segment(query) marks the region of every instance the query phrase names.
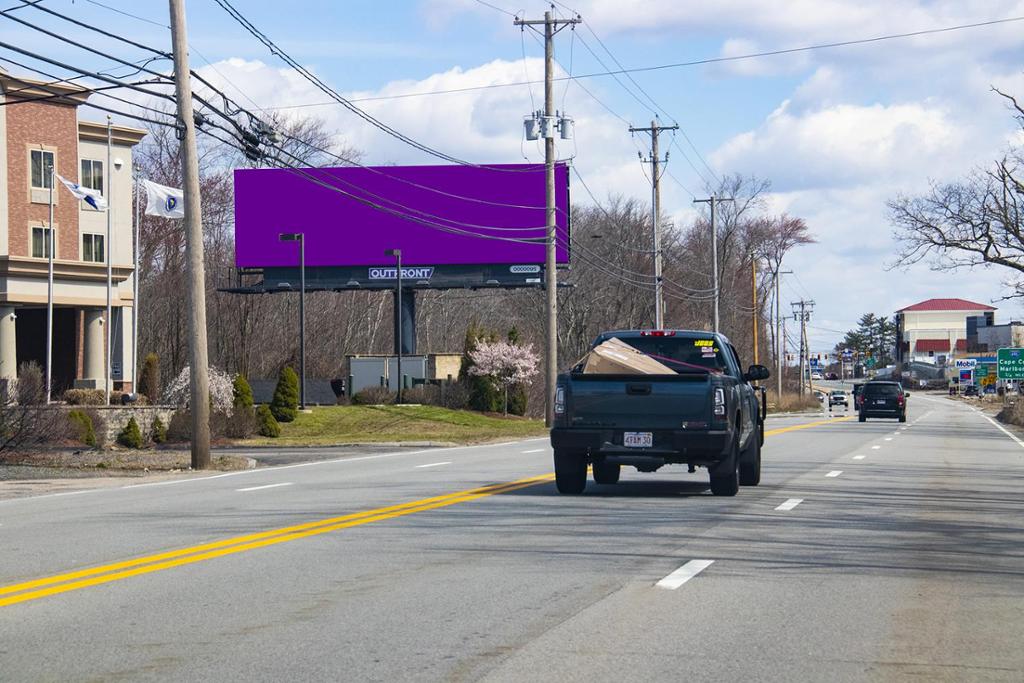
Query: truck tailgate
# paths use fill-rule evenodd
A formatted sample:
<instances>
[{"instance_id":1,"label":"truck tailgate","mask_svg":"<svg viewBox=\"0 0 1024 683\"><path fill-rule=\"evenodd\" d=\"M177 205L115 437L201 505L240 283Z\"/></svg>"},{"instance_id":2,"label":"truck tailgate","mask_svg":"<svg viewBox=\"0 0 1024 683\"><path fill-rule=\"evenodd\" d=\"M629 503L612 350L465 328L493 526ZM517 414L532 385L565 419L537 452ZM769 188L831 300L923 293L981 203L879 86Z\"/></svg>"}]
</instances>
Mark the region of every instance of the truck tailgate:
<instances>
[{"instance_id":1,"label":"truck tailgate","mask_svg":"<svg viewBox=\"0 0 1024 683\"><path fill-rule=\"evenodd\" d=\"M711 409L709 388L710 374L697 373L673 375L572 375L570 383L571 399L570 404L571 412L567 417L570 426L639 429L676 429L684 427L684 422L709 422Z\"/></svg>"}]
</instances>

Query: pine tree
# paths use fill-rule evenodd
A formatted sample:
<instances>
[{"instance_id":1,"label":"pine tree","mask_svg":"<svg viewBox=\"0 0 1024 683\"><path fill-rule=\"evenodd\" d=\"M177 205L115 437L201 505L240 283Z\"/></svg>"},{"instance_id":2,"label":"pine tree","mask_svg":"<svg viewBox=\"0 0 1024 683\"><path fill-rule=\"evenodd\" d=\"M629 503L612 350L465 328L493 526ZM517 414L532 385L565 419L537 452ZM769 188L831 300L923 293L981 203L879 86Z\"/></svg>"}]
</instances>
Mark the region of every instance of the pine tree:
<instances>
[{"instance_id":1,"label":"pine tree","mask_svg":"<svg viewBox=\"0 0 1024 683\"><path fill-rule=\"evenodd\" d=\"M254 403L251 387L244 375L240 374L235 376L233 383L233 404L235 408L252 408Z\"/></svg>"},{"instance_id":2,"label":"pine tree","mask_svg":"<svg viewBox=\"0 0 1024 683\"><path fill-rule=\"evenodd\" d=\"M148 353L144 359L144 363L139 381L139 393L143 394L149 399L151 404L159 403L161 396L161 382L159 358L156 353Z\"/></svg>"},{"instance_id":3,"label":"pine tree","mask_svg":"<svg viewBox=\"0 0 1024 683\"><path fill-rule=\"evenodd\" d=\"M298 405L299 391L298 378L291 366L285 366L281 371L270 406L270 411L278 422L291 422L296 418Z\"/></svg>"}]
</instances>

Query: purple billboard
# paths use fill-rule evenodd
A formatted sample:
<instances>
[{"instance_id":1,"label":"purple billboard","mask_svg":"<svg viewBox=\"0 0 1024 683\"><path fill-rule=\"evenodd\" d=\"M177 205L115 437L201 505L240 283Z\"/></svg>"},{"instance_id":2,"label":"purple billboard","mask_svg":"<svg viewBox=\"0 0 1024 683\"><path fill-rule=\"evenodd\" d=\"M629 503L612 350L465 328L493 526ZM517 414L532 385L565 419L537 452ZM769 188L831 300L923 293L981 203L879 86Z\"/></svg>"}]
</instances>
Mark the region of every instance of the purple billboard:
<instances>
[{"instance_id":1,"label":"purple billboard","mask_svg":"<svg viewBox=\"0 0 1024 683\"><path fill-rule=\"evenodd\" d=\"M236 265L244 269L295 266L296 250L279 241L280 233L304 233L306 266L332 267L377 266L391 263L384 250L401 248L403 265L543 264L545 259L545 171L543 165L463 166L349 167L309 169L238 169L234 176ZM567 165L558 163L556 170L557 263L568 263L569 206Z\"/></svg>"}]
</instances>

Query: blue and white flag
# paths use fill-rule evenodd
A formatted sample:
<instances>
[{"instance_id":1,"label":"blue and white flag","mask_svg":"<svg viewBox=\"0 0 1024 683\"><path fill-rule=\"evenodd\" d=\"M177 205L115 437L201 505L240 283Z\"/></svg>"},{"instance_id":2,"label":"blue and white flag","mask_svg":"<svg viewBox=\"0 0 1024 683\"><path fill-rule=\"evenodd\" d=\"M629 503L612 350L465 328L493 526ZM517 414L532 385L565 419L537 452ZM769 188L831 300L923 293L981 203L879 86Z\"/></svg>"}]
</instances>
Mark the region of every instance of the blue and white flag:
<instances>
[{"instance_id":1,"label":"blue and white flag","mask_svg":"<svg viewBox=\"0 0 1024 683\"><path fill-rule=\"evenodd\" d=\"M147 192L147 206L145 212L148 215L179 219L184 218L184 212L183 191L146 180L142 180Z\"/></svg>"},{"instance_id":2,"label":"blue and white flag","mask_svg":"<svg viewBox=\"0 0 1024 683\"><path fill-rule=\"evenodd\" d=\"M78 199L84 201L95 209L99 210L103 210L107 209L107 202L100 192L80 185L66 179L59 175L56 176L68 190Z\"/></svg>"}]
</instances>

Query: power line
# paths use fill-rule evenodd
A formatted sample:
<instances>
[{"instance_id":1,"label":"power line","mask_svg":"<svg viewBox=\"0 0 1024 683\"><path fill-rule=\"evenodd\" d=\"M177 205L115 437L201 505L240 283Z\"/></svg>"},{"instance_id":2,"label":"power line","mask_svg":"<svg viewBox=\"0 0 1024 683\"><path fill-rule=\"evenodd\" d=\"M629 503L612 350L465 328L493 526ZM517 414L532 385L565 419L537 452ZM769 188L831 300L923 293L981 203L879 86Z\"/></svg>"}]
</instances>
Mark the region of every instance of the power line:
<instances>
[{"instance_id":1,"label":"power line","mask_svg":"<svg viewBox=\"0 0 1024 683\"><path fill-rule=\"evenodd\" d=\"M580 79L594 78L625 74L631 74L737 61L866 44L979 28L1024 21L1024 16L1016 16L987 21L917 31L803 46L729 56L724 56L648 66L579 74L572 77L579 85ZM517 87L528 84L538 84L544 81L536 81L502 83L399 94L395 95L382 95L346 100L351 103L392 100L416 97L452 94L500 88ZM291 109L333 105L337 102L317 102L292 105L275 106L267 109ZM569 77L555 77L554 81L566 81Z\"/></svg>"}]
</instances>

